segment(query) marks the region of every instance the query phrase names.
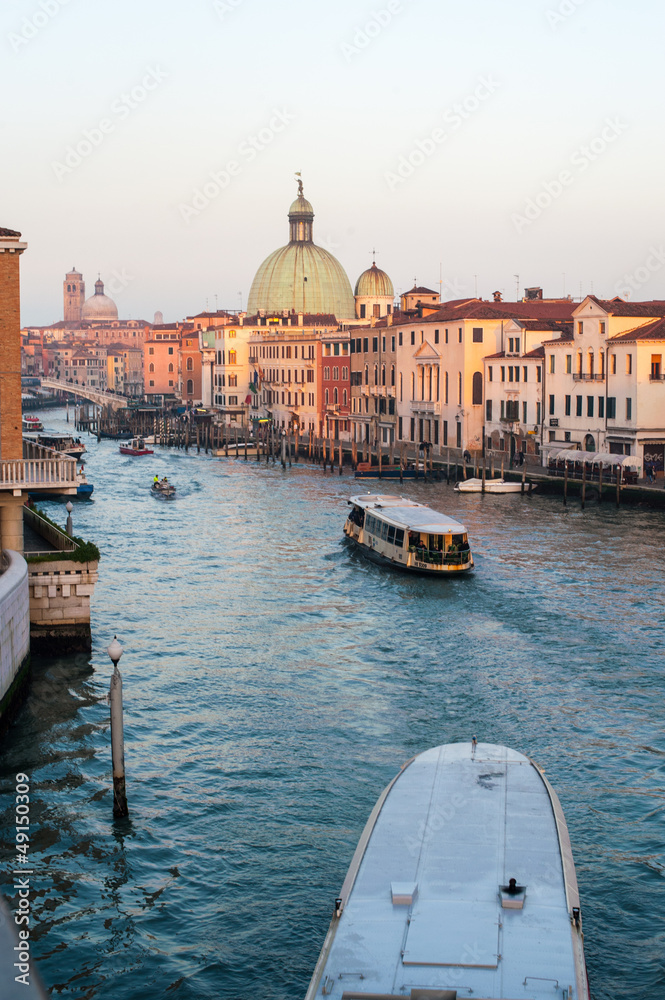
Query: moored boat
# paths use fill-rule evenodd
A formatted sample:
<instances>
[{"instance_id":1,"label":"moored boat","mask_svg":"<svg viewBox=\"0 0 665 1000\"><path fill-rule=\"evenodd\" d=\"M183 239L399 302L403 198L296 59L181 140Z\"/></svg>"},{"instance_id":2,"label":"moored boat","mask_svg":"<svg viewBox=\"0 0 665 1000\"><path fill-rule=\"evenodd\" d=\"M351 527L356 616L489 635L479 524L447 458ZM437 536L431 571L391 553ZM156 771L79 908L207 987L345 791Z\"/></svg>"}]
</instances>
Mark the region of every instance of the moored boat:
<instances>
[{"instance_id":1,"label":"moored boat","mask_svg":"<svg viewBox=\"0 0 665 1000\"><path fill-rule=\"evenodd\" d=\"M86 451L85 447L80 438L75 438L67 434L38 434L37 441L40 446L80 459Z\"/></svg>"},{"instance_id":2,"label":"moored boat","mask_svg":"<svg viewBox=\"0 0 665 1000\"><path fill-rule=\"evenodd\" d=\"M458 492L489 493L513 493L532 492L536 487L536 485L526 480L523 485L521 481L507 481L503 479L496 479L486 478L484 486L482 478L471 478L469 479L460 481L455 484L454 490Z\"/></svg>"},{"instance_id":3,"label":"moored boat","mask_svg":"<svg viewBox=\"0 0 665 1000\"><path fill-rule=\"evenodd\" d=\"M382 464L381 468L377 465L373 465L370 463L358 463L354 474L355 478L364 479L413 479L417 477L417 471L412 464L401 467L400 464Z\"/></svg>"},{"instance_id":4,"label":"moored boat","mask_svg":"<svg viewBox=\"0 0 665 1000\"><path fill-rule=\"evenodd\" d=\"M352 506L344 526L344 533L371 557L379 562L417 573L438 574L466 572L472 569L474 564L469 546L467 531L463 524L420 503L392 495L365 494L351 497L348 502Z\"/></svg>"},{"instance_id":5,"label":"moored boat","mask_svg":"<svg viewBox=\"0 0 665 1000\"><path fill-rule=\"evenodd\" d=\"M333 912L331 923L305 999L328 997L332 1000L460 1000L464 997L492 1000L589 1000L579 896L568 830L558 797L540 769L526 755L504 747L473 742L440 746L413 757L382 793L367 821Z\"/></svg>"},{"instance_id":6,"label":"moored boat","mask_svg":"<svg viewBox=\"0 0 665 1000\"><path fill-rule=\"evenodd\" d=\"M153 454L152 450L147 448L143 438L139 437L134 437L125 444L120 444L119 449L120 453L128 455L137 456Z\"/></svg>"}]
</instances>

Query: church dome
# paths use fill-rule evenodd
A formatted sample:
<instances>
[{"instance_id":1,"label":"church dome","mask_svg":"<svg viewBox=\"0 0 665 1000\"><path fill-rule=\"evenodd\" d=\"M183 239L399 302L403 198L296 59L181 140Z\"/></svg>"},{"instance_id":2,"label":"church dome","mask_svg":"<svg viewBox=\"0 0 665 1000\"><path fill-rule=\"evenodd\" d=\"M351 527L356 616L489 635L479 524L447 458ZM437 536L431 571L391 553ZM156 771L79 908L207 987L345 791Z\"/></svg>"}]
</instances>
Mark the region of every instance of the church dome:
<instances>
[{"instance_id":1,"label":"church dome","mask_svg":"<svg viewBox=\"0 0 665 1000\"><path fill-rule=\"evenodd\" d=\"M333 314L338 320L355 318L355 304L349 280L342 266L331 253L314 244L312 237L313 209L303 194L301 181L298 196L289 208L290 242L267 257L260 266L253 280L248 299L247 310L250 315L263 311L270 313L295 312L307 314Z\"/></svg>"},{"instance_id":2,"label":"church dome","mask_svg":"<svg viewBox=\"0 0 665 1000\"><path fill-rule=\"evenodd\" d=\"M391 281L388 275L382 270L377 268L375 261L371 267L362 273L356 283L354 295L371 297L384 296L394 298L394 289Z\"/></svg>"},{"instance_id":3,"label":"church dome","mask_svg":"<svg viewBox=\"0 0 665 1000\"><path fill-rule=\"evenodd\" d=\"M116 306L112 299L104 294L104 285L100 278L95 284L95 294L86 300L81 309L81 320L86 321L110 321L118 319L118 311Z\"/></svg>"}]
</instances>

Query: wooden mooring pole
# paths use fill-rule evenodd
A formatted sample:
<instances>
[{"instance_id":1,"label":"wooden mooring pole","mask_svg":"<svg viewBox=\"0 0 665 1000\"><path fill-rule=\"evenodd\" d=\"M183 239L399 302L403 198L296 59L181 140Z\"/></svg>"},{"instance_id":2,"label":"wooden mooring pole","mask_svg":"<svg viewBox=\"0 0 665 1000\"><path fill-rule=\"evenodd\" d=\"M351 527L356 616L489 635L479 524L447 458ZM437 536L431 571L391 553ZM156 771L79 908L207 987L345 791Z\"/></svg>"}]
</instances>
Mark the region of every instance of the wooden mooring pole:
<instances>
[{"instance_id":1,"label":"wooden mooring pole","mask_svg":"<svg viewBox=\"0 0 665 1000\"><path fill-rule=\"evenodd\" d=\"M122 647L115 636L107 651L115 667L111 679L109 695L111 731L113 782L113 815L117 818L128 817L128 808L126 794L124 754L124 736L122 690L122 679L118 669L118 663L123 651Z\"/></svg>"}]
</instances>

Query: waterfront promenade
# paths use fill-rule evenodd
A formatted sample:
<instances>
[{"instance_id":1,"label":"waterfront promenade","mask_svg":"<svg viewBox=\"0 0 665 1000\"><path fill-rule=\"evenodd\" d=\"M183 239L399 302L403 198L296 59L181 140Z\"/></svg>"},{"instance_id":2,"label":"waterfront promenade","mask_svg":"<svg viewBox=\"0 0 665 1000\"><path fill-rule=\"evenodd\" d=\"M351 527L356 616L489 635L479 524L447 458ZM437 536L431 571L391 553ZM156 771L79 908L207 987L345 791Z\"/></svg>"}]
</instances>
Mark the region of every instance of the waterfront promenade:
<instances>
[{"instance_id":1,"label":"waterfront promenade","mask_svg":"<svg viewBox=\"0 0 665 1000\"><path fill-rule=\"evenodd\" d=\"M560 497L459 496L445 482L385 484L465 521L477 566L471 578L432 582L383 571L348 546L341 537L347 498L359 482L303 462L289 468L164 448L142 459L119 456L117 442L90 440L85 472L95 485L94 501L74 505L74 532L99 544L105 568L92 600L93 654L36 661L31 696L2 747L0 807L7 828L16 772L31 773L34 871L34 946L43 980L55 995L103 1000L210 998L287 1000L304 994L358 836L380 791L408 757L433 745L478 737L518 748L542 764L561 797L571 834L583 908L586 952L594 1000L659 1000L662 969L653 923L662 913L663 735L658 706L665 695L665 668L661 624L665 569L659 556L665 514L655 509L562 503ZM115 632L122 641L129 820L113 824L107 696L111 668L106 648ZM149 495L153 475L168 475L180 494L169 504ZM48 514L64 524L64 503L44 502Z\"/></svg>"}]
</instances>

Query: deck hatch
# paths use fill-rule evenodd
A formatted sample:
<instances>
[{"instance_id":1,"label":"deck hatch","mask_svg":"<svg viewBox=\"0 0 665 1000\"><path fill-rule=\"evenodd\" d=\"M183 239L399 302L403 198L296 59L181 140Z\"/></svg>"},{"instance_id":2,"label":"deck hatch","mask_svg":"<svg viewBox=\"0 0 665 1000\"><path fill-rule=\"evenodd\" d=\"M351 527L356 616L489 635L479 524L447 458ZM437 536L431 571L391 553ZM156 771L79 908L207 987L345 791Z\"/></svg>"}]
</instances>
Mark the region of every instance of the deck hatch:
<instances>
[{"instance_id":1,"label":"deck hatch","mask_svg":"<svg viewBox=\"0 0 665 1000\"><path fill-rule=\"evenodd\" d=\"M438 901L421 901L413 912L406 939L403 956L403 965L455 966L470 968L496 968L498 964L498 949L499 927L495 909L485 912L475 902L451 901Z\"/></svg>"}]
</instances>

